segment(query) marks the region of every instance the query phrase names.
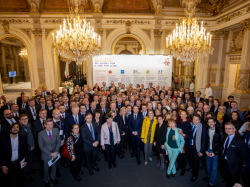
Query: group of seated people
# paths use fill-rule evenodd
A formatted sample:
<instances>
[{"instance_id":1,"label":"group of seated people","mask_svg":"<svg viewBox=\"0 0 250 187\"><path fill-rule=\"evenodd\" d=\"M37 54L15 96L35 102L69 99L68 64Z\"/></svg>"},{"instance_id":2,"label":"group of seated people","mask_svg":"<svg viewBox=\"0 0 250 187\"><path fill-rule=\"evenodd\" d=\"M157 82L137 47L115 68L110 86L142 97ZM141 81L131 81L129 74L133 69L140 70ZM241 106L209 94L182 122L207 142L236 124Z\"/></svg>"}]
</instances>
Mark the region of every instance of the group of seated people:
<instances>
[{"instance_id":1,"label":"group of seated people","mask_svg":"<svg viewBox=\"0 0 250 187\"><path fill-rule=\"evenodd\" d=\"M143 85L137 85L134 89L132 84L126 87L120 83L116 87L112 81L111 86L107 87L104 81L102 88L95 84L93 88L84 86L82 91L77 84L71 96L64 87L59 95L54 91L48 92L46 86L37 92L35 97L29 98L24 91L16 100L8 100L5 95L1 95L0 142L0 165L1 169L0 180L7 186L24 186L24 178L28 183L33 181L30 175L35 169L39 169L46 187L52 183L58 185L57 178L62 176L59 166L70 169L72 175L77 181L81 181L82 167L86 167L90 175L94 175L94 171L99 171L98 163L101 152L108 164L108 168L116 167L116 157L123 159L127 150L129 151L131 158L136 158L136 163L141 166L141 151L144 152L144 165L153 160L154 155L158 161L157 167L162 171L166 166L166 178L172 178L176 176L176 172L180 170L180 176L184 176L187 171L192 173L191 182L196 182L200 170L205 170L207 176L203 179L205 185L214 186L218 170L224 179L222 182L227 186L237 186L240 181L240 176L243 176L244 186L250 186L249 178L250 174L250 110L243 113L238 109L238 105L233 96L228 96L228 101L221 105L219 99L214 99L212 95L206 96L207 100L201 97L201 91L196 91L196 97L187 89L174 90L156 85L154 88L152 82L147 89Z\"/></svg>"}]
</instances>

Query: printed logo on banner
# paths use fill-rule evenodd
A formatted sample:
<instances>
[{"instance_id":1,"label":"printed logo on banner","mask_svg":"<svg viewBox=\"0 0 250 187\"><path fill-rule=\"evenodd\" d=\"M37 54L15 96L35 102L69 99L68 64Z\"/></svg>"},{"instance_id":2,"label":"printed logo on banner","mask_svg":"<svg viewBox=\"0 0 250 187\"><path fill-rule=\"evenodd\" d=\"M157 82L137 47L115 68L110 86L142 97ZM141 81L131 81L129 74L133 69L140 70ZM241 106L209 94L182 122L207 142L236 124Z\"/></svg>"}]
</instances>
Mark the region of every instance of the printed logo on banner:
<instances>
[{"instance_id":1,"label":"printed logo on banner","mask_svg":"<svg viewBox=\"0 0 250 187\"><path fill-rule=\"evenodd\" d=\"M170 61L168 57L167 60L166 58L164 62L165 66L169 66L170 65Z\"/></svg>"},{"instance_id":2,"label":"printed logo on banner","mask_svg":"<svg viewBox=\"0 0 250 187\"><path fill-rule=\"evenodd\" d=\"M159 70L158 73L158 74L162 74L163 72L163 70Z\"/></svg>"},{"instance_id":3,"label":"printed logo on banner","mask_svg":"<svg viewBox=\"0 0 250 187\"><path fill-rule=\"evenodd\" d=\"M125 74L125 70L121 70L121 74Z\"/></svg>"},{"instance_id":4,"label":"printed logo on banner","mask_svg":"<svg viewBox=\"0 0 250 187\"><path fill-rule=\"evenodd\" d=\"M133 70L133 74L142 74L137 70Z\"/></svg>"},{"instance_id":5,"label":"printed logo on banner","mask_svg":"<svg viewBox=\"0 0 250 187\"><path fill-rule=\"evenodd\" d=\"M146 73L149 74L150 74L150 70L147 70Z\"/></svg>"},{"instance_id":6,"label":"printed logo on banner","mask_svg":"<svg viewBox=\"0 0 250 187\"><path fill-rule=\"evenodd\" d=\"M112 71L110 70L107 72L110 74L112 74Z\"/></svg>"}]
</instances>

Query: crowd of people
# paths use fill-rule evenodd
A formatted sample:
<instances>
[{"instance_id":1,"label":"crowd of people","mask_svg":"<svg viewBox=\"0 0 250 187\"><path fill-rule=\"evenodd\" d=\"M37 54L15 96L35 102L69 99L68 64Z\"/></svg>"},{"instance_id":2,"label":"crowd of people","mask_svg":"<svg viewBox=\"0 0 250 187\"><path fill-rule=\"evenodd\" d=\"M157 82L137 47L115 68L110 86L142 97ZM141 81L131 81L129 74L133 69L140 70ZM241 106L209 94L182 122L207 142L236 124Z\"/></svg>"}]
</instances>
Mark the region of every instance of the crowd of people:
<instances>
[{"instance_id":1,"label":"crowd of people","mask_svg":"<svg viewBox=\"0 0 250 187\"><path fill-rule=\"evenodd\" d=\"M239 186L240 181L245 186L250 186L249 178L250 174L250 110L243 112L238 109L238 105L233 96L228 96L228 100L223 105L219 100L214 98L209 83L203 95L200 90L195 93L190 92L189 88L176 90L157 85L154 88L151 82L147 88L142 85L125 85L119 82L117 86L112 82L109 88L104 81L101 88L96 83L93 88L84 84L82 91L77 84L71 96L64 88L61 93L57 93L53 90L49 92L45 86L37 92L35 97L29 98L24 91L16 100L8 100L6 95L1 95L0 142L0 154L1 180L5 186L24 186L24 179L28 182L34 181L29 175L36 169L34 165L38 165L46 187L52 183L58 185L57 178L62 176L59 167L70 168L71 174L77 181L81 181L82 167L86 167L90 175L94 175L94 171L98 172L101 168L97 167L102 153L109 169L117 167L116 158L123 159L128 150L131 158L135 158L135 164L141 165L141 153L143 152L144 160L143 164L146 165L156 156L158 163L159 170L166 168L166 179L174 178L180 169L180 176L184 176L186 172L192 172L191 182L195 182L201 171L206 173L203 184L212 187L215 183L218 170L223 179L222 183L228 186ZM242 182L239 177L243 176Z\"/></svg>"}]
</instances>

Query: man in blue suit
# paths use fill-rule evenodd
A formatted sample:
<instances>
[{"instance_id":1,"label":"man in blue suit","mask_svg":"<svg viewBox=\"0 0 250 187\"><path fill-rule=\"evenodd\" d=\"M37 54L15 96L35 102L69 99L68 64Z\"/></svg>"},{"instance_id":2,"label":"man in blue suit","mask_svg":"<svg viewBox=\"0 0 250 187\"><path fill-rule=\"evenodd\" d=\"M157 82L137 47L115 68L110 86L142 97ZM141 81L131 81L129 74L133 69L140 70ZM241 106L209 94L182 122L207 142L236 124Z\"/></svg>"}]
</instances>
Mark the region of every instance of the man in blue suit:
<instances>
[{"instance_id":1,"label":"man in blue suit","mask_svg":"<svg viewBox=\"0 0 250 187\"><path fill-rule=\"evenodd\" d=\"M69 115L70 117L70 113L66 113L65 110L66 112L65 106L63 104L59 106L59 109L61 118L66 119Z\"/></svg>"},{"instance_id":2,"label":"man in blue suit","mask_svg":"<svg viewBox=\"0 0 250 187\"><path fill-rule=\"evenodd\" d=\"M135 155L137 159L137 164L140 165L141 163L140 159L141 143L141 138L140 140L142 125L143 121L143 117L142 114L139 113L139 109L138 106L135 105L133 108L133 114L131 115L129 115L128 122L128 127L130 132L129 133L132 141L133 149L133 154L131 155L132 159Z\"/></svg>"},{"instance_id":3,"label":"man in blue suit","mask_svg":"<svg viewBox=\"0 0 250 187\"><path fill-rule=\"evenodd\" d=\"M71 110L72 110L72 115L68 116L65 121L65 128L64 126L65 130L64 128L65 132L65 137L66 139L69 135L71 131L71 128L73 124L77 124L79 125L79 129L83 124L84 120L81 114L79 114L79 107L76 105L74 105Z\"/></svg>"},{"instance_id":4,"label":"man in blue suit","mask_svg":"<svg viewBox=\"0 0 250 187\"><path fill-rule=\"evenodd\" d=\"M120 109L121 108L124 106L125 106L123 102L122 101L122 97L118 96L120 97L117 97L116 107L118 110L119 113Z\"/></svg>"},{"instance_id":5,"label":"man in blue suit","mask_svg":"<svg viewBox=\"0 0 250 187\"><path fill-rule=\"evenodd\" d=\"M94 110L96 109L96 103L95 102L91 102L90 107L89 111L88 109L86 113L91 113L93 117L94 114ZM85 105L85 107L86 107L86 106Z\"/></svg>"},{"instance_id":6,"label":"man in blue suit","mask_svg":"<svg viewBox=\"0 0 250 187\"><path fill-rule=\"evenodd\" d=\"M50 93L51 92L47 91L47 87L45 86L43 86L42 89L41 93L41 97L44 97L50 94Z\"/></svg>"}]
</instances>

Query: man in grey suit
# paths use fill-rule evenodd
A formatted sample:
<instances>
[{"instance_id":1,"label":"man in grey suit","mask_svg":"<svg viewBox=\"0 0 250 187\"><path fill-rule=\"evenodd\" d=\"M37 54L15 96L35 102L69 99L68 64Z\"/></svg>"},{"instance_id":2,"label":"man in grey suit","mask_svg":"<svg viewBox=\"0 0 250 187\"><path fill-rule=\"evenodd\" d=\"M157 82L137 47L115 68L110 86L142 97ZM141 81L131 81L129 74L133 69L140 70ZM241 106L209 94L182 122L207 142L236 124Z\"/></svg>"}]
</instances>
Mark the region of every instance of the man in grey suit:
<instances>
[{"instance_id":1,"label":"man in grey suit","mask_svg":"<svg viewBox=\"0 0 250 187\"><path fill-rule=\"evenodd\" d=\"M44 124L45 128L45 129L38 133L38 143L41 150L41 159L43 160L44 166L44 177L45 187L49 187L50 186L49 182L49 178L51 177L51 181L55 184L53 185L58 185L58 182L55 177L56 177L56 168L57 164L55 162L51 167L51 172L49 176L49 172L50 168L48 164L49 160L58 158L57 157L59 152L61 141L59 131L57 128L53 128L53 120L51 119L47 119Z\"/></svg>"}]
</instances>

